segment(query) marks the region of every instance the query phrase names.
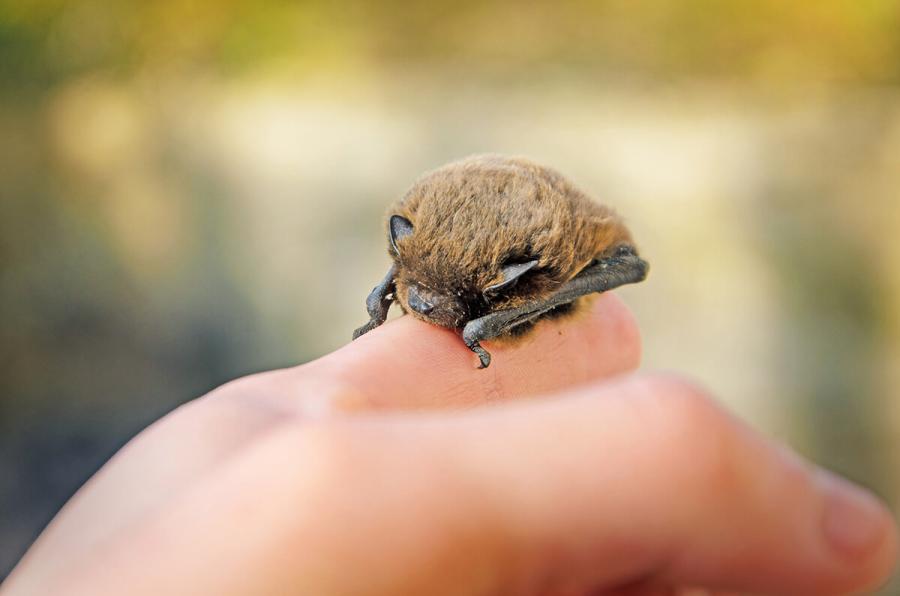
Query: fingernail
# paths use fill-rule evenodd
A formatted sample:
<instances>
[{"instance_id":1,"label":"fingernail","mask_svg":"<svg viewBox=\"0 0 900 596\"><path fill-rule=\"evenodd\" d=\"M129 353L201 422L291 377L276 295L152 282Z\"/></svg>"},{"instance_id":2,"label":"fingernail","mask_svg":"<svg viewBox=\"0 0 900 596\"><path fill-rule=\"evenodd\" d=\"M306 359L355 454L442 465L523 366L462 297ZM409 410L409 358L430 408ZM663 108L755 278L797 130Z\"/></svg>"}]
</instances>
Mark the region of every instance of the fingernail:
<instances>
[{"instance_id":1,"label":"fingernail","mask_svg":"<svg viewBox=\"0 0 900 596\"><path fill-rule=\"evenodd\" d=\"M885 537L888 527L886 510L879 500L870 493L837 476L827 473L823 479L826 497L823 519L823 528L826 539L835 550L855 558L860 558L872 553Z\"/></svg>"}]
</instances>

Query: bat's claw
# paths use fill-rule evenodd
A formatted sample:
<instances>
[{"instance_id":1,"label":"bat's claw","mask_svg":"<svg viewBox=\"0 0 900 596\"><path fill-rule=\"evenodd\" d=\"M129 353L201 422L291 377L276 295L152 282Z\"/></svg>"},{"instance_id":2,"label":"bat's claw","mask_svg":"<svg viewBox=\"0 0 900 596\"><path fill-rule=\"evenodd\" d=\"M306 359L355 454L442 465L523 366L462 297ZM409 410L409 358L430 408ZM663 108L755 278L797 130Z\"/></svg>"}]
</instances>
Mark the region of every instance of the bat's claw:
<instances>
[{"instance_id":1,"label":"bat's claw","mask_svg":"<svg viewBox=\"0 0 900 596\"><path fill-rule=\"evenodd\" d=\"M462 338L466 346L478 355L480 364L478 368L481 369L487 368L491 362L491 355L481 346L479 342L482 324L479 319L467 323L462 332Z\"/></svg>"},{"instance_id":2,"label":"bat's claw","mask_svg":"<svg viewBox=\"0 0 900 596\"><path fill-rule=\"evenodd\" d=\"M353 333L352 339L355 340L366 333L367 333L379 325L379 323L373 319L362 326L356 329Z\"/></svg>"},{"instance_id":3,"label":"bat's claw","mask_svg":"<svg viewBox=\"0 0 900 596\"><path fill-rule=\"evenodd\" d=\"M481 369L487 368L491 362L491 357L490 353L483 348L477 342L473 345L469 346L472 351L476 353L479 359L479 364L478 368Z\"/></svg>"}]
</instances>

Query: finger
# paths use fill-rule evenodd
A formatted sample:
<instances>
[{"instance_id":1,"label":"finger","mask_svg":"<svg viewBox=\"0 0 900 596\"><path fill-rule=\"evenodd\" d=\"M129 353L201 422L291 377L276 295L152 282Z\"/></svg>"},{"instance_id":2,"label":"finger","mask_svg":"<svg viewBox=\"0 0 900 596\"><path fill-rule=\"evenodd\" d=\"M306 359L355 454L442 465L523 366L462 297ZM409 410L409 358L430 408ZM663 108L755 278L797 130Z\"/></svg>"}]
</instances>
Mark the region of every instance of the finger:
<instances>
[{"instance_id":1,"label":"finger","mask_svg":"<svg viewBox=\"0 0 900 596\"><path fill-rule=\"evenodd\" d=\"M377 458L377 465L357 464L354 469L376 470L368 485L357 477L354 494L366 494L371 503L390 503L377 514L385 520L402 519L430 504L426 512L416 516L417 539L408 541L415 556L443 544L436 569L481 569L495 563L495 593L509 593L508 585L576 593L648 580L652 585L689 586L763 594L840 594L870 590L886 578L897 556L897 532L885 507L867 493L802 462L796 456L763 440L683 382L664 378L631 379L585 390L566 398L509 405L416 424L359 421L373 429L360 450L362 462ZM355 519L354 531L367 535L364 515ZM389 521L369 525L372 532L388 531Z\"/></svg>"},{"instance_id":2,"label":"finger","mask_svg":"<svg viewBox=\"0 0 900 596\"><path fill-rule=\"evenodd\" d=\"M541 324L519 350L504 346L495 349L498 356L512 350L515 358L498 357L489 375L470 366L472 356L455 334L405 317L373 333L337 353L305 367L267 373L235 381L150 428L124 450L126 465L118 456L85 486L30 550L20 569L69 560L61 555L77 547L66 540L67 536L79 536L78 549L103 540L110 531L143 514L206 468L214 466L236 448L282 418L286 396L302 396L303 417L330 407L337 396L341 408L351 408L463 404L541 391L636 367L640 350L638 333L630 314L621 302L611 296L570 321ZM119 486L140 486L140 496L124 499L115 494ZM536 347L546 345L552 361L542 357ZM406 366L393 366L391 358L403 355ZM541 366L527 371L526 359L534 358ZM552 371L550 364L569 357L570 361ZM395 351L386 346L399 341L405 350ZM179 453L177 458L159 457L168 451ZM423 360L412 360L411 354L419 354ZM397 399L384 402L382 395ZM135 459L147 465L133 466Z\"/></svg>"},{"instance_id":3,"label":"finger","mask_svg":"<svg viewBox=\"0 0 900 596\"><path fill-rule=\"evenodd\" d=\"M310 379L339 379L343 389L337 402L342 409L418 408L474 405L516 397L544 394L634 369L640 361L640 338L634 319L622 301L612 293L604 293L586 304L582 312L561 319L540 321L531 333L515 341L486 342L485 346L494 356L488 369L477 369L477 358L463 343L458 333L405 316L380 327L332 354L291 372L299 395L321 394L320 387L306 386Z\"/></svg>"},{"instance_id":4,"label":"finger","mask_svg":"<svg viewBox=\"0 0 900 596\"><path fill-rule=\"evenodd\" d=\"M884 507L868 495L806 466L792 455L763 441L682 382L653 378L613 382L556 399L524 402L457 414L401 414L337 419L321 425L297 424L272 432L170 507L134 526L60 581L74 594L120 593L125 585L135 594L178 593L254 594L299 593L364 595L409 594L626 593L628 586L688 586L756 594L835 594L869 591L886 577L896 557L897 533Z\"/></svg>"},{"instance_id":5,"label":"finger","mask_svg":"<svg viewBox=\"0 0 900 596\"><path fill-rule=\"evenodd\" d=\"M452 452L473 493L470 497L503 516L513 543L521 573L582 582L584 588L650 576L665 583L771 594L838 594L869 590L886 578L897 557L897 537L889 513L877 500L846 482L812 468L787 451L767 443L685 383L665 378L628 380L565 399L521 405L514 409L471 414L443 432L427 431L440 444L435 452Z\"/></svg>"}]
</instances>

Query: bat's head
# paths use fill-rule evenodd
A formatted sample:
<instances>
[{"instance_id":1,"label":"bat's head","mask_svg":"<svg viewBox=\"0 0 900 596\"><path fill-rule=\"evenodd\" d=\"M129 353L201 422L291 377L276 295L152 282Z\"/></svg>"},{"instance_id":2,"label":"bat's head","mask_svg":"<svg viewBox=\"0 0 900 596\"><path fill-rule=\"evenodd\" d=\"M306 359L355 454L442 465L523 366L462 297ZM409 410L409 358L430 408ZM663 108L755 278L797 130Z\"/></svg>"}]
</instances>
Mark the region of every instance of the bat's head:
<instances>
[{"instance_id":1,"label":"bat's head","mask_svg":"<svg viewBox=\"0 0 900 596\"><path fill-rule=\"evenodd\" d=\"M440 251L430 237L417 240L413 223L402 215L392 215L389 219L389 237L391 254L397 265L395 280L395 297L405 311L422 320L448 328L461 328L468 322L494 310L508 308L538 292L546 280L540 273L539 260L520 255L497 264L477 253L457 258Z\"/></svg>"},{"instance_id":2,"label":"bat's head","mask_svg":"<svg viewBox=\"0 0 900 596\"><path fill-rule=\"evenodd\" d=\"M388 226L389 251L395 265L395 298L408 314L439 325L456 329L489 313L520 307L527 303L540 302L581 270L606 247L627 238L627 231L610 212L590 201L555 172L522 159L487 155L468 158L425 174L389 209Z\"/></svg>"}]
</instances>

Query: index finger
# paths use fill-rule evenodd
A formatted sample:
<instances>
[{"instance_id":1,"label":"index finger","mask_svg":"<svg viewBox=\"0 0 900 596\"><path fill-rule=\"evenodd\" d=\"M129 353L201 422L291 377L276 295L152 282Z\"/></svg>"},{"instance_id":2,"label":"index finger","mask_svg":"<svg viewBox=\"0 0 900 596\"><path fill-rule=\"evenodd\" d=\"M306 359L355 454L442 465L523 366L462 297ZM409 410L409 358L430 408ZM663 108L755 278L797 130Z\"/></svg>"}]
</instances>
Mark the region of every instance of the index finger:
<instances>
[{"instance_id":1,"label":"index finger","mask_svg":"<svg viewBox=\"0 0 900 596\"><path fill-rule=\"evenodd\" d=\"M641 348L639 333L634 318L620 298L611 293L603 293L572 316L538 322L534 330L515 341L486 342L485 347L495 356L489 368L477 369L477 357L464 345L458 333L405 316L385 324L333 353L292 371L300 386L311 376L336 380L340 388L332 404L343 410L395 408L459 407L554 392L591 381L611 377L634 369L639 365Z\"/></svg>"}]
</instances>

